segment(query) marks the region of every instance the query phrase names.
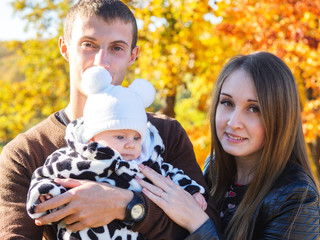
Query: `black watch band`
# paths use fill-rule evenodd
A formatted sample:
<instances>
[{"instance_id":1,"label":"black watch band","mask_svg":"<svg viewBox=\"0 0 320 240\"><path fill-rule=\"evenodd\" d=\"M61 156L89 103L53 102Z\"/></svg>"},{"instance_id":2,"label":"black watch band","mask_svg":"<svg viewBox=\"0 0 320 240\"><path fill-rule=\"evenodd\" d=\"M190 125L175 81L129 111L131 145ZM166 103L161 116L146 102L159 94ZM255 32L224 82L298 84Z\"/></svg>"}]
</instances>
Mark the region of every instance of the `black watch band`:
<instances>
[{"instance_id":1,"label":"black watch band","mask_svg":"<svg viewBox=\"0 0 320 240\"><path fill-rule=\"evenodd\" d=\"M133 225L133 223L140 221L145 217L146 211L146 205L143 197L139 194L134 191L132 191L134 195L133 198L128 204L126 208L125 218L124 218L123 222L128 225Z\"/></svg>"}]
</instances>

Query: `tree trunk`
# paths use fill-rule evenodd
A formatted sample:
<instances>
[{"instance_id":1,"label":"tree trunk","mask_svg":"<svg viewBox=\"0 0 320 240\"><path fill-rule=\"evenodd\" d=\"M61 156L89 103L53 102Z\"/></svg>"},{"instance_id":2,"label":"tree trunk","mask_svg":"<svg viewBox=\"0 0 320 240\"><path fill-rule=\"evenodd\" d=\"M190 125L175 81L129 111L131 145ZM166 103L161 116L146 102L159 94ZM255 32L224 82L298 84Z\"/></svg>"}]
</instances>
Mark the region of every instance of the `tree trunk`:
<instances>
[{"instance_id":1,"label":"tree trunk","mask_svg":"<svg viewBox=\"0 0 320 240\"><path fill-rule=\"evenodd\" d=\"M316 168L317 174L320 181L320 136L317 136L316 140L312 141L314 142L308 143L308 144L311 154L312 159Z\"/></svg>"},{"instance_id":2,"label":"tree trunk","mask_svg":"<svg viewBox=\"0 0 320 240\"><path fill-rule=\"evenodd\" d=\"M165 99L165 104L161 111L164 114L169 117L175 118L173 117L175 117L174 106L175 108L176 95L172 95L174 96L167 96Z\"/></svg>"}]
</instances>

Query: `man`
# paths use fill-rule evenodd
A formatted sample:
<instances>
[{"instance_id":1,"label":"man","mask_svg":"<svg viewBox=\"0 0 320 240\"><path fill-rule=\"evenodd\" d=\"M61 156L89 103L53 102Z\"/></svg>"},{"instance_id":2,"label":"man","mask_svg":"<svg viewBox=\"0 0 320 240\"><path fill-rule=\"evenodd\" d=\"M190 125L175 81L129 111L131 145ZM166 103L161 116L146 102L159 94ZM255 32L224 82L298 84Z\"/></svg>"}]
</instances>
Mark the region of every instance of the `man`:
<instances>
[{"instance_id":1,"label":"man","mask_svg":"<svg viewBox=\"0 0 320 240\"><path fill-rule=\"evenodd\" d=\"M175 224L154 204L142 194L135 194L131 191L106 184L89 181L70 179L59 179L59 183L70 190L43 203L38 205L35 211L40 212L66 205L62 208L35 221L28 217L25 207L27 192L33 171L43 164L48 155L66 145L64 139L66 125L71 121L82 116L87 96L83 92L80 85L82 73L88 68L94 66L101 66L107 69L112 75L112 84L120 85L124 78L128 67L132 65L138 55L139 49L136 45L137 37L137 28L135 18L127 6L118 0L81 0L69 11L64 28L64 37L59 37L59 46L62 56L69 62L70 72L70 101L66 109L53 114L43 121L25 133L19 135L4 148L0 157L0 235L1 239L41 239L44 235L45 239L56 239L56 228L46 224L63 220L71 231L77 231L86 228L93 228L105 225L116 219L123 220L132 226L133 230L142 233L147 239L183 239L189 233ZM165 144L164 161L184 170L186 174L200 184L205 185L201 171L196 162L192 146L185 132L177 121L152 114L148 114L148 118L157 128ZM146 214L139 216L132 215L130 210L134 207L139 202ZM209 216L213 216L213 208L209 204L208 211Z\"/></svg>"}]
</instances>

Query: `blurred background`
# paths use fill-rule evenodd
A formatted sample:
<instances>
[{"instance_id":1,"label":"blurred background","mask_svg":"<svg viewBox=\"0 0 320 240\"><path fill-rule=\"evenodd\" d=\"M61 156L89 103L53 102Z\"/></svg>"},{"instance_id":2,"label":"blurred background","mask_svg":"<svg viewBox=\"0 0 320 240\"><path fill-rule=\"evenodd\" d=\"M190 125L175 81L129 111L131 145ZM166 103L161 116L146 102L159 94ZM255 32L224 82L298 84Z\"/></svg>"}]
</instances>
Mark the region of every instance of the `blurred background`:
<instances>
[{"instance_id":1,"label":"blurred background","mask_svg":"<svg viewBox=\"0 0 320 240\"><path fill-rule=\"evenodd\" d=\"M316 175L320 175L320 20L320 1L300 0L171 0L145 0L133 1L125 0L137 18L139 30L139 41L140 51L138 60L130 69L124 84L135 78L145 78L152 82L157 90L157 99L148 111L163 113L179 120L187 132L194 146L198 162L202 167L210 149L210 130L208 116L210 99L217 75L225 62L231 57L237 54L246 54L258 51L268 51L274 53L285 61L294 73L299 89L304 132L313 169ZM0 0L0 19L1 23L0 44L0 149L18 134L25 131L54 112L67 106L69 95L68 64L59 53L58 38L62 33L63 20L70 6L77 1L67 0Z\"/></svg>"}]
</instances>

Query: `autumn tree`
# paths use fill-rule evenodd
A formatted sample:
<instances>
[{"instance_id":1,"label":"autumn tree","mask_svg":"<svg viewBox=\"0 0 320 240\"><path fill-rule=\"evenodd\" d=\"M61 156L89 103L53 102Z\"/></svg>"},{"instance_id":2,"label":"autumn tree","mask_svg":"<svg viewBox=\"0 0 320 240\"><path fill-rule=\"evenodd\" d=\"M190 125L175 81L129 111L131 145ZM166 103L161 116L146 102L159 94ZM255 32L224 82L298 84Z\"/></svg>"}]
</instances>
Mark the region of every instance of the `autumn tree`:
<instances>
[{"instance_id":1,"label":"autumn tree","mask_svg":"<svg viewBox=\"0 0 320 240\"><path fill-rule=\"evenodd\" d=\"M216 37L213 28L213 6L204 1L189 0L181 1L153 0L155 1L126 1L138 19L139 33L139 39L138 43L141 49L138 60L129 70L128 79L133 79L137 77L143 77L149 80L155 85L160 97L157 106L153 108L171 116L176 116L187 130L195 145L196 151L206 155L210 144L208 123L206 114L208 105L208 101L216 75L225 59L235 54L234 50L229 47L226 37ZM49 40L41 40L46 29L51 28L53 23L58 30L58 34L62 32L62 20L73 1L59 0L60 1L14 0L13 5L19 15L29 21L29 27L37 28L40 39L22 43L22 50L20 56L20 68L26 73L24 83L19 83L20 87L24 87L37 79L38 86L47 86L33 89L27 87L25 91L33 94L25 94L24 102L19 103L20 108L37 111L36 117L30 112L31 116L27 118L21 115L13 117L15 124L19 122L19 127L14 132L21 132L23 126L30 126L48 113L58 109L66 103L68 81L66 64L62 57L57 56L58 52L55 42L56 36ZM56 86L66 87L56 92ZM33 103L38 100L38 105ZM11 105L12 109L18 108ZM39 40L39 46L35 45ZM50 79L56 79L55 83ZM43 109L48 109L44 113Z\"/></svg>"},{"instance_id":2,"label":"autumn tree","mask_svg":"<svg viewBox=\"0 0 320 240\"><path fill-rule=\"evenodd\" d=\"M226 60L238 52L236 48L231 48L226 37L216 35L214 27L218 20L214 15L215 6L207 1L187 0L155 0L153 1L125 1L133 10L139 25L139 39L138 44L140 48L139 59L135 64L132 77L143 77L149 80L155 85L157 92L161 97L164 107L159 111L179 120L185 128L193 143L198 161L202 167L210 148L210 130L208 121L209 101L217 74Z\"/></svg>"},{"instance_id":3,"label":"autumn tree","mask_svg":"<svg viewBox=\"0 0 320 240\"><path fill-rule=\"evenodd\" d=\"M1 144L4 144L14 137L18 134L26 130L54 112L66 106L68 99L68 89L67 72L65 63L61 57L60 58L56 40L49 39L41 41L33 40L29 40L23 43L15 42L10 43L11 49L18 45L19 47L16 51L16 56L19 58L14 67L20 69L23 73L22 80L18 79L11 79L9 80L1 79L0 98L1 103L0 110L0 134Z\"/></svg>"},{"instance_id":4,"label":"autumn tree","mask_svg":"<svg viewBox=\"0 0 320 240\"><path fill-rule=\"evenodd\" d=\"M223 21L216 27L216 33L221 36L227 36L232 42L234 46L241 46L241 53L249 53L253 51L266 50L272 52L284 60L289 66L293 72L297 82L302 105L303 126L306 139L319 176L320 176L320 57L320 23L319 19L320 13L320 1L298 0L275 0L271 1L265 0L232 0L230 1L221 1L218 5L217 15L222 17Z\"/></svg>"},{"instance_id":5,"label":"autumn tree","mask_svg":"<svg viewBox=\"0 0 320 240\"><path fill-rule=\"evenodd\" d=\"M189 88L188 83L197 82L202 85L198 90L206 93L200 97L201 103L197 105L202 109L207 98L208 91L203 91L202 88L209 85L210 90L214 79L215 66L219 65L228 55L223 48L222 39L217 39L212 29L213 24L209 20L208 14L215 12L210 4L206 1L188 0L182 1L168 0L140 1L126 1L128 5L132 8L140 26L139 33L139 44L141 48L139 56L138 65L135 69L135 73L139 74L153 82L163 98L165 104L162 112L168 116L175 117L175 110L177 95L182 88Z\"/></svg>"},{"instance_id":6,"label":"autumn tree","mask_svg":"<svg viewBox=\"0 0 320 240\"><path fill-rule=\"evenodd\" d=\"M305 0L299 1L289 0L257 1L251 0L221 1L173 0L157 0L149 1L125 0L137 18L139 33L138 43L140 50L138 61L128 70L127 79L142 77L151 81L157 89L158 98L153 108L178 119L186 129L194 145L198 161L201 166L210 149L210 130L208 121L209 103L216 76L227 59L236 54L262 50L271 51L283 59L292 69L297 80L302 103L305 135L315 160L319 158L319 104L319 51L319 3ZM76 1L66 0L13 0L13 5L18 15L30 21L29 27L38 29L39 39L13 44L15 49L20 49L18 66L24 74L24 78L11 83L3 80L0 98L1 102L6 102L0 109L1 132L9 138L29 127L52 112L64 107L68 101L68 70L66 61L60 56L57 44L58 35L62 33L62 23L68 9ZM48 39L44 34L51 28L56 29L56 34Z\"/></svg>"},{"instance_id":7,"label":"autumn tree","mask_svg":"<svg viewBox=\"0 0 320 240\"><path fill-rule=\"evenodd\" d=\"M35 1L18 0L11 2L17 15L29 21L28 27L37 29L38 39L34 39L23 42L11 41L4 44L6 48L15 53L15 61L11 68L16 70L20 77L9 78L5 78L3 73L0 79L1 84L0 93L0 147L13 138L18 134L26 130L54 112L66 106L69 99L68 91L69 87L67 62L60 56L57 36L45 38L47 29L54 27L56 32L61 33L62 29L62 21L65 14L69 8L70 1Z\"/></svg>"}]
</instances>

